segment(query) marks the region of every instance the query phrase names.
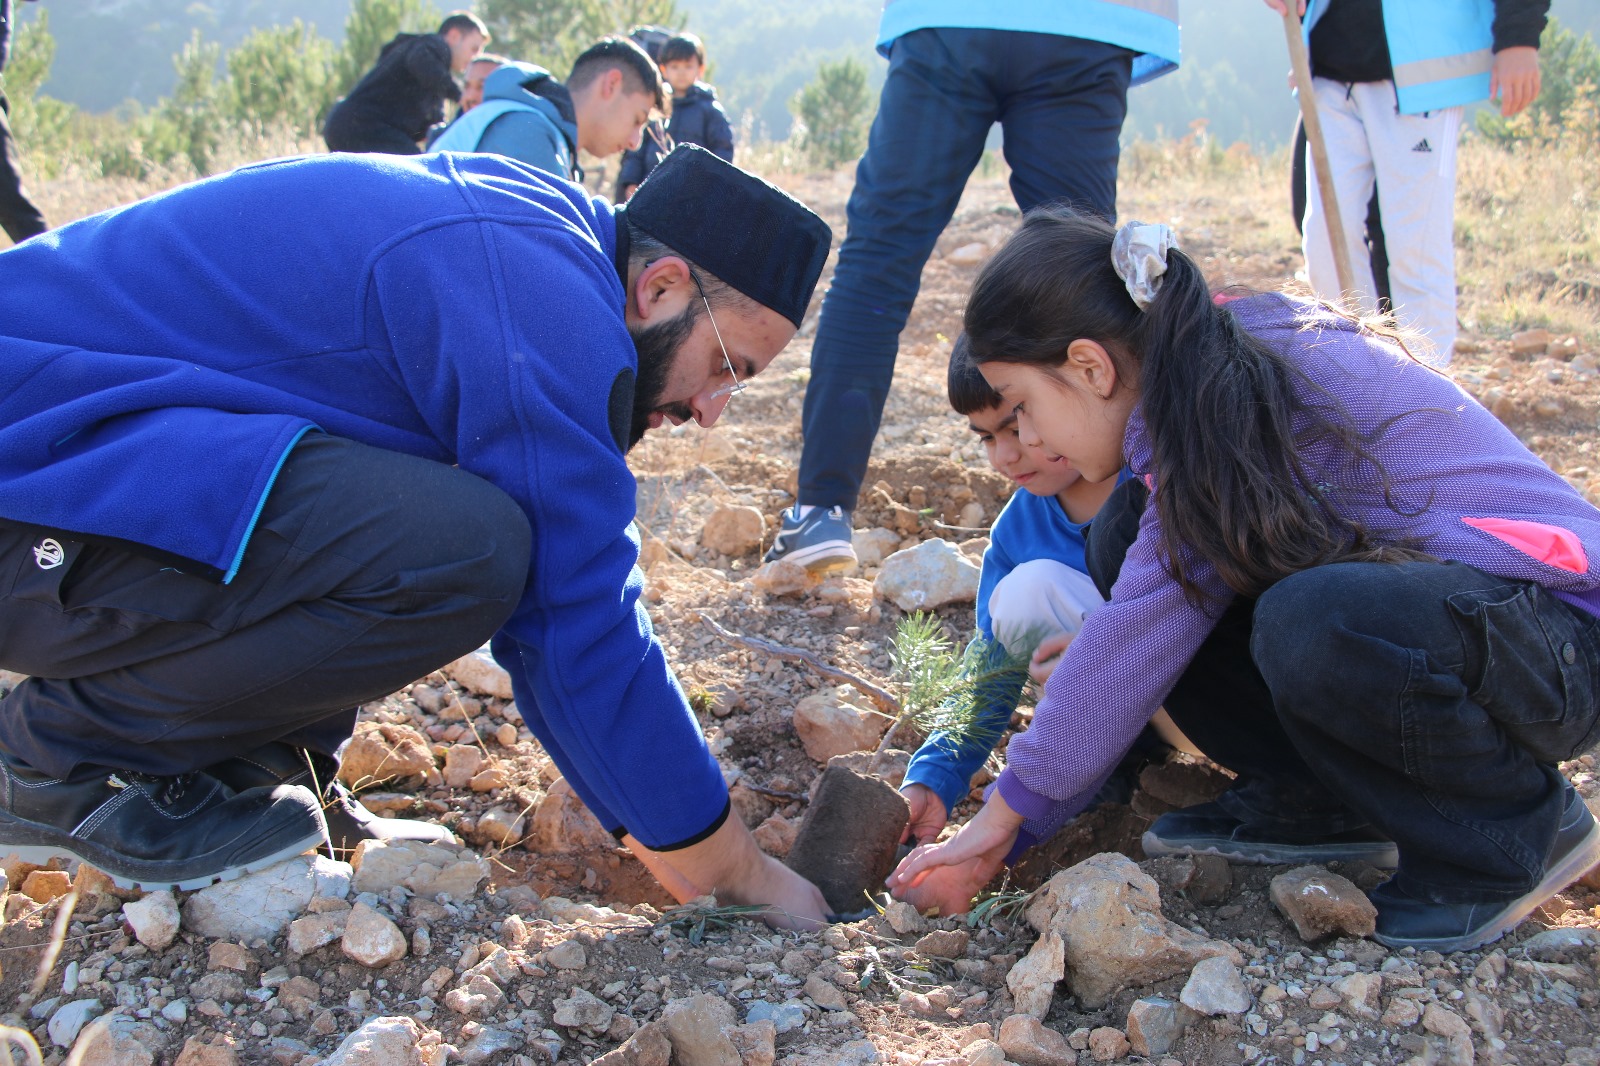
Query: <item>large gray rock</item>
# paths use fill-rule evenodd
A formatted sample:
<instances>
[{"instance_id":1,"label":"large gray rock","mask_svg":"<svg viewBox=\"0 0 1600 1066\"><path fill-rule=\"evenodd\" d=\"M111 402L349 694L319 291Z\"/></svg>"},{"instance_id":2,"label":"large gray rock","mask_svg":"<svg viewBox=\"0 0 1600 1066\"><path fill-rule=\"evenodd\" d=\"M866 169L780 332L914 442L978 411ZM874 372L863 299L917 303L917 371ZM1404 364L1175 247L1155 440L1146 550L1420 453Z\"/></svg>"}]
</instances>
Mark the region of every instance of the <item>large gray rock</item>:
<instances>
[{"instance_id":1,"label":"large gray rock","mask_svg":"<svg viewBox=\"0 0 1600 1066\"><path fill-rule=\"evenodd\" d=\"M897 552L885 559L874 585L876 594L889 600L905 611L930 609L952 603L970 603L975 601L979 583L980 569L947 540L935 539Z\"/></svg>"},{"instance_id":2,"label":"large gray rock","mask_svg":"<svg viewBox=\"0 0 1600 1066\"><path fill-rule=\"evenodd\" d=\"M1229 944L1192 933L1162 916L1157 883L1130 859L1120 854L1102 853L1054 876L1026 908L1027 921L1042 935L1032 951L1044 953L1032 976L1037 1001L1043 996L1057 950L1064 963L1053 975L1064 980L1086 1008L1099 1010L1118 990L1145 986L1191 970L1202 959L1220 955L1237 967L1243 964L1242 956ZM1023 1012L1042 1018L1043 1014L1031 1009Z\"/></svg>"},{"instance_id":3,"label":"large gray rock","mask_svg":"<svg viewBox=\"0 0 1600 1066\"><path fill-rule=\"evenodd\" d=\"M204 888L187 899L182 909L182 926L209 938L242 941L275 938L318 897L344 899L351 887L351 866L320 856L300 856L239 878Z\"/></svg>"}]
</instances>

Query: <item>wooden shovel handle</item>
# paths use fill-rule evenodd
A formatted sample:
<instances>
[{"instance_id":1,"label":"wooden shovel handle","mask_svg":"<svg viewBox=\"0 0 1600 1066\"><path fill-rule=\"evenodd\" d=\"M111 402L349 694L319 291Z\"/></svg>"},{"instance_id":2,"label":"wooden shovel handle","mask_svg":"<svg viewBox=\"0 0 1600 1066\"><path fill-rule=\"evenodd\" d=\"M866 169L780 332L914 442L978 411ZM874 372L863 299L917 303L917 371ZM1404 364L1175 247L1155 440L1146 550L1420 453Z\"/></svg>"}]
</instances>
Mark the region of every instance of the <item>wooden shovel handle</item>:
<instances>
[{"instance_id":1,"label":"wooden shovel handle","mask_svg":"<svg viewBox=\"0 0 1600 1066\"><path fill-rule=\"evenodd\" d=\"M1341 298L1349 298L1356 291L1348 244L1329 164L1325 140L1315 102L1309 56L1303 38L1296 0L1284 0L1284 24L1297 92L1297 96L1320 194L1324 218L1328 231Z\"/></svg>"}]
</instances>

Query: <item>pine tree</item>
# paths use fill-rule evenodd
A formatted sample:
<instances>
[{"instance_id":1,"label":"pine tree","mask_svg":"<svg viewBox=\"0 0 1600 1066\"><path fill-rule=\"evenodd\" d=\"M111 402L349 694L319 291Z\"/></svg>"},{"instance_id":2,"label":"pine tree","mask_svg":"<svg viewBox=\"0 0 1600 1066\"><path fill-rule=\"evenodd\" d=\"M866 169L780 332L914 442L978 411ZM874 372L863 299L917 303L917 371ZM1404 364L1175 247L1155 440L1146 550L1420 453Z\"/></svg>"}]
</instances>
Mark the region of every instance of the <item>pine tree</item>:
<instances>
[{"instance_id":1,"label":"pine tree","mask_svg":"<svg viewBox=\"0 0 1600 1066\"><path fill-rule=\"evenodd\" d=\"M816 78L805 86L795 99L793 110L799 121L801 144L817 165L830 169L858 158L865 149L868 115L871 105L866 66L852 56L835 62L823 62L818 68Z\"/></svg>"}]
</instances>

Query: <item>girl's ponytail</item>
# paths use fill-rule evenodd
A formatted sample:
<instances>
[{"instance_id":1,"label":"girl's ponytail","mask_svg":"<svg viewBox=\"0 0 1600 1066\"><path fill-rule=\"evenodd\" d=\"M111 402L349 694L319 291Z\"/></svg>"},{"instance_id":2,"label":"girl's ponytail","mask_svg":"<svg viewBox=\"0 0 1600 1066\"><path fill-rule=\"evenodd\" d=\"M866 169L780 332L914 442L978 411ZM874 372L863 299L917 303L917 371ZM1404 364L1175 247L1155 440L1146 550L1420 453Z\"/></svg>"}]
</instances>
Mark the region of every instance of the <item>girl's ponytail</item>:
<instances>
[{"instance_id":1,"label":"girl's ponytail","mask_svg":"<svg viewBox=\"0 0 1600 1066\"><path fill-rule=\"evenodd\" d=\"M1143 310L1112 262L1114 229L1103 220L1054 206L1031 211L1017 233L980 273L969 302L964 323L975 361L1059 367L1072 340L1085 337L1103 345L1117 363L1120 379L1137 389L1153 452L1155 502L1161 517L1167 567L1193 602L1205 596L1184 562L1198 554L1237 594L1253 597L1289 574L1346 555L1361 542L1359 531L1325 506L1300 457L1292 426L1296 412L1309 413L1314 423L1345 438L1348 434L1328 412L1300 408L1293 393L1298 374L1281 355L1245 331L1231 311L1214 303L1200 269L1175 247L1165 255L1165 270Z\"/></svg>"}]
</instances>

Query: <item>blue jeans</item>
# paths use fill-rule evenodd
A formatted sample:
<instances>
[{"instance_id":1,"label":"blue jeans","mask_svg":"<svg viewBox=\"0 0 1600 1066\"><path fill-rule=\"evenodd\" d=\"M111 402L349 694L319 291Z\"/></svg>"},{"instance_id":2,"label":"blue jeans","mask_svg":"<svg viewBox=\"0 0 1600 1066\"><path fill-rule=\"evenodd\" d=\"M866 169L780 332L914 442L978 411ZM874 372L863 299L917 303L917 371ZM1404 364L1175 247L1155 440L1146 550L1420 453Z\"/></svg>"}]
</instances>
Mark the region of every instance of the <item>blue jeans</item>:
<instances>
[{"instance_id":1,"label":"blue jeans","mask_svg":"<svg viewBox=\"0 0 1600 1066\"><path fill-rule=\"evenodd\" d=\"M848 228L830 288L822 303L803 415L804 444L799 477L800 503L854 509L892 379L899 339L917 295L922 269L957 205L994 122L1001 122L1014 199L1024 212L1045 202L1069 203L1113 219L1120 135L1133 53L1114 45L1057 35L994 30L923 29L894 41L887 79L847 208Z\"/></svg>"},{"instance_id":2,"label":"blue jeans","mask_svg":"<svg viewBox=\"0 0 1600 1066\"><path fill-rule=\"evenodd\" d=\"M1341 563L1315 567L1282 579L1258 599L1230 604L1164 705L1176 724L1210 757L1240 776L1220 801L1231 816L1289 837L1313 837L1372 823L1399 845L1399 872L1411 894L1442 903L1517 898L1540 880L1566 799L1556 762L1573 757L1600 740L1600 620L1528 582L1494 576L1461 563L1410 562L1397 564ZM1134 530L1128 519L1142 507L1143 486L1131 481L1117 492L1090 529L1088 560L1097 583L1114 576Z\"/></svg>"}]
</instances>

